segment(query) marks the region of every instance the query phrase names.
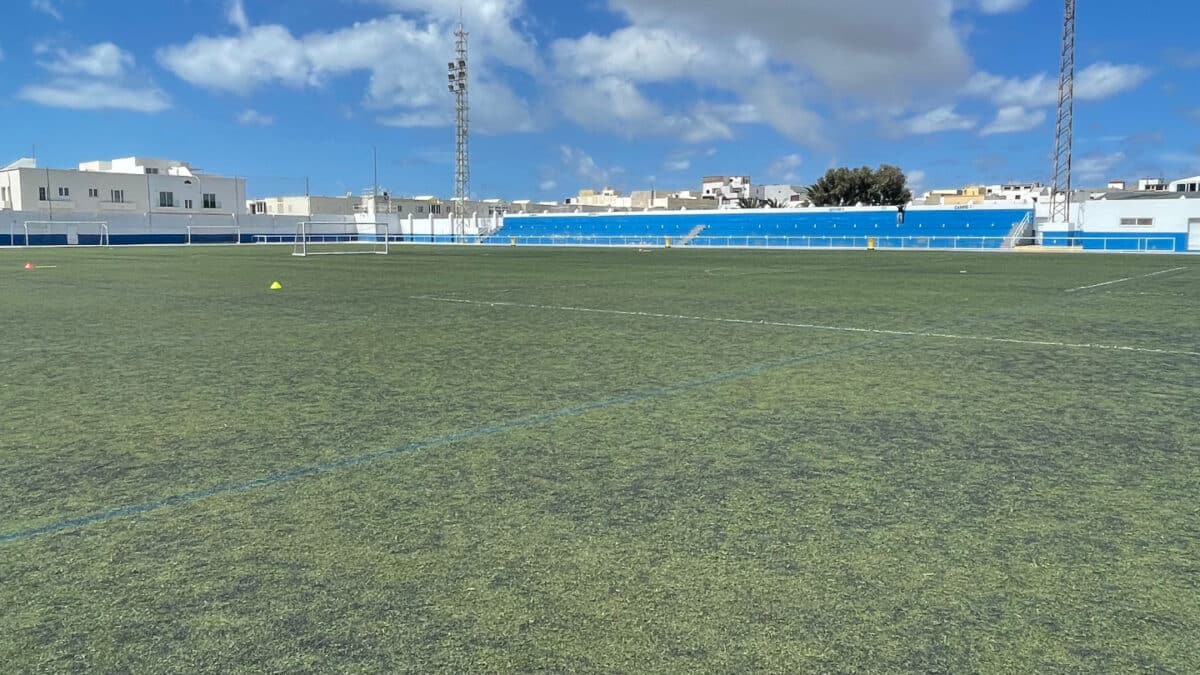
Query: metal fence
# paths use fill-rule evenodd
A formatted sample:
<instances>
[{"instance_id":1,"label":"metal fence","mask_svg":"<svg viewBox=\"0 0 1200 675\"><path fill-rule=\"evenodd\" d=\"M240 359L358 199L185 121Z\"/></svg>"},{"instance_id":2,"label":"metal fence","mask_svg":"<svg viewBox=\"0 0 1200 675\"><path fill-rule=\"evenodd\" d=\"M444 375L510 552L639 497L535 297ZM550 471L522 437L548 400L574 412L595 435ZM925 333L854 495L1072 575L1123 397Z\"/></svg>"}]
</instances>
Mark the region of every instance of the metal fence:
<instances>
[{"instance_id":1,"label":"metal fence","mask_svg":"<svg viewBox=\"0 0 1200 675\"><path fill-rule=\"evenodd\" d=\"M498 246L698 248L833 250L919 250L986 251L1013 250L1039 244L1038 239L1033 237L1020 238L977 236L777 236L773 235L703 236L682 241L683 237L647 236L594 236L574 235L506 236L502 232L498 235L473 240L480 244ZM1075 250L1123 252L1178 252L1178 238L1169 236L1115 237L1058 237L1049 238L1041 247Z\"/></svg>"}]
</instances>

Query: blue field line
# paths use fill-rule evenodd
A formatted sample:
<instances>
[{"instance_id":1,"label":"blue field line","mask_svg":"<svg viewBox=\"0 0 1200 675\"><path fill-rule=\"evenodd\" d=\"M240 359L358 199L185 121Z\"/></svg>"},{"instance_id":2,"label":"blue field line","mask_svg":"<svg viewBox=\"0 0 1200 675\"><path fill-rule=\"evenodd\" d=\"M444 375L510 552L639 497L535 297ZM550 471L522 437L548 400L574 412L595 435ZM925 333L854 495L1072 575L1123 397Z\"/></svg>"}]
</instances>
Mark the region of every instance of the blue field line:
<instances>
[{"instance_id":1,"label":"blue field line","mask_svg":"<svg viewBox=\"0 0 1200 675\"><path fill-rule=\"evenodd\" d=\"M138 504L114 508L91 514L62 520L42 526L0 534L0 545L16 543L47 535L147 513L214 497L241 493L291 482L343 469L366 465L401 455L495 435L518 429L533 428L565 418L575 417L591 412L687 392L709 386L753 377L766 372L852 351L886 341L877 339L816 353L761 364L715 375L689 382L595 401L550 412L532 415L492 425L428 440L414 442L387 450L299 468L254 479L171 496Z\"/></svg>"}]
</instances>

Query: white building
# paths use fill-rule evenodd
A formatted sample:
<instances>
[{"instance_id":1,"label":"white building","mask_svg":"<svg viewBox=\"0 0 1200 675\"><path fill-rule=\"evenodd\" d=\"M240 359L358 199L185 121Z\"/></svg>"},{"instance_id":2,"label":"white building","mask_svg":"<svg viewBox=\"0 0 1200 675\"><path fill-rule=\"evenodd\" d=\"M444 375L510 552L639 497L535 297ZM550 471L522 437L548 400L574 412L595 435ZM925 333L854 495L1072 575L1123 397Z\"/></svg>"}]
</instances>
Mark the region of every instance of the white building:
<instances>
[{"instance_id":1,"label":"white building","mask_svg":"<svg viewBox=\"0 0 1200 675\"><path fill-rule=\"evenodd\" d=\"M750 176L709 176L702 179L702 196L706 198L715 199L720 208L736 207L739 199L752 197L752 185Z\"/></svg>"},{"instance_id":2,"label":"white building","mask_svg":"<svg viewBox=\"0 0 1200 675\"><path fill-rule=\"evenodd\" d=\"M58 213L111 214L128 213L194 215L230 215L245 212L245 180L198 173L184 162L131 157L122 159L81 163L77 170L38 168L35 160L23 159L0 169L0 208L51 215Z\"/></svg>"},{"instance_id":3,"label":"white building","mask_svg":"<svg viewBox=\"0 0 1200 675\"><path fill-rule=\"evenodd\" d=\"M1200 176L1192 176L1194 177L1180 179L1170 183L1168 190L1175 193L1191 193L1200 192Z\"/></svg>"},{"instance_id":4,"label":"white building","mask_svg":"<svg viewBox=\"0 0 1200 675\"><path fill-rule=\"evenodd\" d=\"M776 202L784 207L798 207L808 203L808 189L802 186L788 185L783 184L779 185L771 185L751 186L751 196L759 200Z\"/></svg>"},{"instance_id":5,"label":"white building","mask_svg":"<svg viewBox=\"0 0 1200 675\"><path fill-rule=\"evenodd\" d=\"M591 189L581 189L575 197L566 199L566 203L573 206L620 209L632 209L632 197L623 195L619 190L607 187L598 192Z\"/></svg>"},{"instance_id":6,"label":"white building","mask_svg":"<svg viewBox=\"0 0 1200 675\"><path fill-rule=\"evenodd\" d=\"M985 198L989 200L997 200L1023 202L1031 202L1049 194L1049 190L1042 184L1037 182L1030 183L1018 183L990 185L986 186Z\"/></svg>"}]
</instances>

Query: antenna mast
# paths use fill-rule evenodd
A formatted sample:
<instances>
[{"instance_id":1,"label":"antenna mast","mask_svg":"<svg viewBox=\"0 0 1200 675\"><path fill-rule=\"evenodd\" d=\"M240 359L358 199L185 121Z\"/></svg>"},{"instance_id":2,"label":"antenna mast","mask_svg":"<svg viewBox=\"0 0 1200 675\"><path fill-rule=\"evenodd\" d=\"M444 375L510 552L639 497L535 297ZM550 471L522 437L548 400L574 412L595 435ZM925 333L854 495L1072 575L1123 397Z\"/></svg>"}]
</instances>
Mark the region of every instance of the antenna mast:
<instances>
[{"instance_id":1,"label":"antenna mast","mask_svg":"<svg viewBox=\"0 0 1200 675\"><path fill-rule=\"evenodd\" d=\"M452 214L452 226L453 234L457 239L465 238L467 221L466 204L470 190L469 144L468 66L468 35L461 18L456 34L456 60L448 64L449 78L449 89L456 97L456 147L455 192Z\"/></svg>"},{"instance_id":2,"label":"antenna mast","mask_svg":"<svg viewBox=\"0 0 1200 675\"><path fill-rule=\"evenodd\" d=\"M1070 222L1072 178L1074 90L1076 5L1075 0L1065 0L1065 6L1056 137L1054 160L1054 179L1052 188L1050 222L1066 224Z\"/></svg>"}]
</instances>

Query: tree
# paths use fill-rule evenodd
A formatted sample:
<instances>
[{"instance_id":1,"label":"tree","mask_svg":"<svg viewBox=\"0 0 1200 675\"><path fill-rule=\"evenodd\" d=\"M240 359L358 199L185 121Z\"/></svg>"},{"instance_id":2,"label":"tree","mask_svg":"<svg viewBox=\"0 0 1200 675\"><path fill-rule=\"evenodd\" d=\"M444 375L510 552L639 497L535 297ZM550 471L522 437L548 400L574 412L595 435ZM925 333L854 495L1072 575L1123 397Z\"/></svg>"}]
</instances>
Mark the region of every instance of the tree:
<instances>
[{"instance_id":1,"label":"tree","mask_svg":"<svg viewBox=\"0 0 1200 675\"><path fill-rule=\"evenodd\" d=\"M782 204L777 200L773 199L762 199L754 197L741 197L737 200L739 209L776 209L783 208Z\"/></svg>"},{"instance_id":2,"label":"tree","mask_svg":"<svg viewBox=\"0 0 1200 675\"><path fill-rule=\"evenodd\" d=\"M856 169L842 168L832 169L809 188L809 198L814 206L852 206L860 204L872 206L896 206L906 204L911 201L912 195L906 184L907 179L902 170L892 165L884 165L875 170L865 167Z\"/></svg>"}]
</instances>

